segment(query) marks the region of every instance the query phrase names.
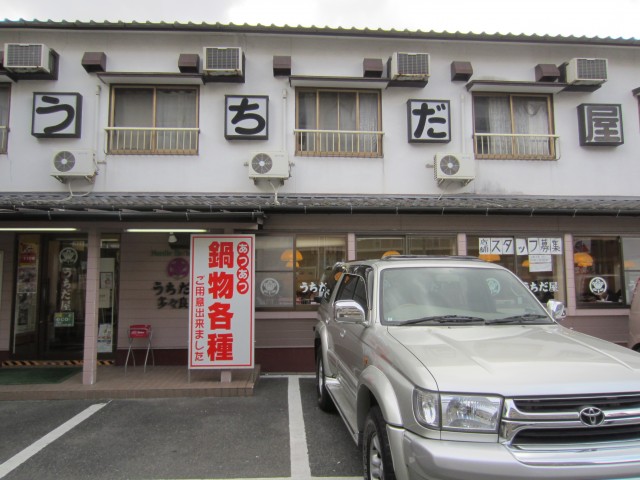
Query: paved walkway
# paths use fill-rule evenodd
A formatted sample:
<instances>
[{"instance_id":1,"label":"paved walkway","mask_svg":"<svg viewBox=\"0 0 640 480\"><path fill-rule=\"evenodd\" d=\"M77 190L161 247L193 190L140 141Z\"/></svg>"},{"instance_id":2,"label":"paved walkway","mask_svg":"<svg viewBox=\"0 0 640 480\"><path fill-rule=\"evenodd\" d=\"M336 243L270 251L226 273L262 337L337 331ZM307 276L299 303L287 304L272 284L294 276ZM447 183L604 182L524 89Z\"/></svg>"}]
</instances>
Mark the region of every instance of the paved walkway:
<instances>
[{"instance_id":1,"label":"paved walkway","mask_svg":"<svg viewBox=\"0 0 640 480\"><path fill-rule=\"evenodd\" d=\"M253 389L260 375L260 367L256 366L253 370L232 370L230 381L222 381L220 371L191 371L190 377L186 366L148 366L145 373L142 367L128 367L125 375L125 367L111 366L99 366L97 372L97 382L93 385L83 385L81 372L58 384L8 385L0 385L0 400L108 399L140 398L196 397L225 396L253 396Z\"/></svg>"}]
</instances>

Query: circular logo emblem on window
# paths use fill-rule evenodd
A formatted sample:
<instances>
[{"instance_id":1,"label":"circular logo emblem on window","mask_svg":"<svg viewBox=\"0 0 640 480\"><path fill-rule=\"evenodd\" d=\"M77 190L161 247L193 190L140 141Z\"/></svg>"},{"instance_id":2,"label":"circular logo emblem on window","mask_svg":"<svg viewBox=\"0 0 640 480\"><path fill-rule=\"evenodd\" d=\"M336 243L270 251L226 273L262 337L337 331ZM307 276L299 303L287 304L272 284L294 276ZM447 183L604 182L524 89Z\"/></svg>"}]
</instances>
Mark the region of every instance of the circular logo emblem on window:
<instances>
[{"instance_id":1,"label":"circular logo emblem on window","mask_svg":"<svg viewBox=\"0 0 640 480\"><path fill-rule=\"evenodd\" d=\"M260 290L262 294L266 297L272 297L276 296L279 292L280 286L277 280L273 278L265 278L260 285Z\"/></svg>"},{"instance_id":2,"label":"circular logo emblem on window","mask_svg":"<svg viewBox=\"0 0 640 480\"><path fill-rule=\"evenodd\" d=\"M593 294L598 295L605 293L607 290L607 282L601 277L594 277L589 283L589 289Z\"/></svg>"},{"instance_id":3,"label":"circular logo emblem on window","mask_svg":"<svg viewBox=\"0 0 640 480\"><path fill-rule=\"evenodd\" d=\"M494 278L487 278L486 282L492 295L495 296L499 294L501 290L501 286L499 282L499 281Z\"/></svg>"},{"instance_id":4,"label":"circular logo emblem on window","mask_svg":"<svg viewBox=\"0 0 640 480\"><path fill-rule=\"evenodd\" d=\"M605 415L603 411L599 408L595 407L585 407L580 411L579 416L582 423L587 426L598 426L603 424L605 419Z\"/></svg>"},{"instance_id":5,"label":"circular logo emblem on window","mask_svg":"<svg viewBox=\"0 0 640 480\"><path fill-rule=\"evenodd\" d=\"M167 272L169 276L176 279L180 279L186 277L189 273L189 263L186 259L182 258L174 258L168 263L167 268Z\"/></svg>"},{"instance_id":6,"label":"circular logo emblem on window","mask_svg":"<svg viewBox=\"0 0 640 480\"><path fill-rule=\"evenodd\" d=\"M66 265L73 265L77 262L78 258L78 254L75 249L70 247L66 247L61 250L59 254L59 260L61 264Z\"/></svg>"}]
</instances>

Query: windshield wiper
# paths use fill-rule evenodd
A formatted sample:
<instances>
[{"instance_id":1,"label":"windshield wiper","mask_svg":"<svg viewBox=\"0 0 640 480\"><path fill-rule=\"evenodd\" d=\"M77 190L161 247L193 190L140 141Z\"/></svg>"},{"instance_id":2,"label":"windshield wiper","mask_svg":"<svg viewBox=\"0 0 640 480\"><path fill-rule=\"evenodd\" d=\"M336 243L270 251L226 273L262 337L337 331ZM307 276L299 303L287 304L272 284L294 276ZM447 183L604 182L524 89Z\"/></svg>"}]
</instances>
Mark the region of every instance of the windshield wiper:
<instances>
[{"instance_id":1,"label":"windshield wiper","mask_svg":"<svg viewBox=\"0 0 640 480\"><path fill-rule=\"evenodd\" d=\"M543 319L548 320L541 323L551 323L546 315L540 314L524 314L522 315L517 315L498 319L488 320L485 322L488 324L518 324L537 323L537 321Z\"/></svg>"},{"instance_id":2,"label":"windshield wiper","mask_svg":"<svg viewBox=\"0 0 640 480\"><path fill-rule=\"evenodd\" d=\"M468 316L452 315L438 315L436 316L432 316L424 317L405 321L399 324L402 325L414 325L422 323L436 323L440 324L447 323L475 323L479 322L484 323L486 319L479 317Z\"/></svg>"}]
</instances>

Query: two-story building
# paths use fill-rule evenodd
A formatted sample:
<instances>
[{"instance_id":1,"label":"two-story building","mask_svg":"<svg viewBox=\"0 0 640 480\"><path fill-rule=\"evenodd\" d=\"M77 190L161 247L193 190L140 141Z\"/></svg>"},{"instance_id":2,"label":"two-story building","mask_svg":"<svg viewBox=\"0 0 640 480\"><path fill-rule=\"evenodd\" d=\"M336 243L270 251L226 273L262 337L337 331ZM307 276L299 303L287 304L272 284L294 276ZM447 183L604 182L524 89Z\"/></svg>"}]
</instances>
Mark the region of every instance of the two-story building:
<instances>
[{"instance_id":1,"label":"two-story building","mask_svg":"<svg viewBox=\"0 0 640 480\"><path fill-rule=\"evenodd\" d=\"M335 262L392 253L477 255L510 268L542 300L557 298L567 304L567 326L616 342L626 343L629 305L640 270L640 112L640 40L209 24L6 21L0 25L0 360L77 359L96 357L122 363L128 347L127 326L136 323L151 323L156 364L186 364L189 302L189 236L198 232L255 234L255 358L265 371L307 371L313 368L314 299L326 285L325 273Z\"/></svg>"}]
</instances>

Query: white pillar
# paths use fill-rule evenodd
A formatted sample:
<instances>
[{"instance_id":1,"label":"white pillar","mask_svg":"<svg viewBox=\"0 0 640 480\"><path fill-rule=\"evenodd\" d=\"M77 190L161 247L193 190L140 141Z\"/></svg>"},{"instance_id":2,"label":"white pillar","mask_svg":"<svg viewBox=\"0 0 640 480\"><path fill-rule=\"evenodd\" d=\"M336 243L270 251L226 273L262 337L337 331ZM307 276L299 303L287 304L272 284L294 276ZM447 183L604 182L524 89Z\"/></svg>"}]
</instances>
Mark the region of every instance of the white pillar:
<instances>
[{"instance_id":1,"label":"white pillar","mask_svg":"<svg viewBox=\"0 0 640 480\"><path fill-rule=\"evenodd\" d=\"M86 288L85 313L84 353L83 360L83 373L82 380L84 385L91 385L96 382L97 370L97 358L98 316L99 274L100 258L100 234L95 229L91 229L88 234L88 242Z\"/></svg>"}]
</instances>

